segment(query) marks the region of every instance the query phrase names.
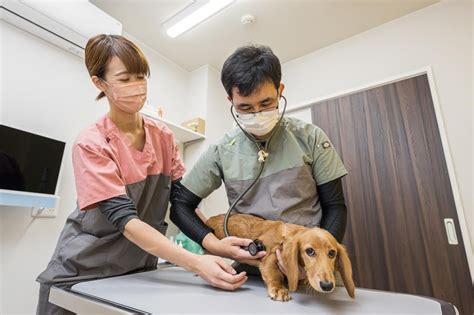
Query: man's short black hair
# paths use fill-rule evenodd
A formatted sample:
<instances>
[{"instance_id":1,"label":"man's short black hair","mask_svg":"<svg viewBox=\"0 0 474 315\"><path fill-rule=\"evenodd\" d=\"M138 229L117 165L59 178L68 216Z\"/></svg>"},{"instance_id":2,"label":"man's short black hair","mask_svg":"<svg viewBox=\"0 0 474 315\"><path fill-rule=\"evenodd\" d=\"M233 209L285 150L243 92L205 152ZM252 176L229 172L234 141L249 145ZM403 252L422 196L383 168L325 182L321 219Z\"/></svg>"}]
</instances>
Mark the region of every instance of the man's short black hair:
<instances>
[{"instance_id":1,"label":"man's short black hair","mask_svg":"<svg viewBox=\"0 0 474 315\"><path fill-rule=\"evenodd\" d=\"M232 88L237 87L240 95L247 96L256 91L263 84L267 82L272 82L277 89L279 88L281 79L281 65L278 58L268 46L256 45L248 45L238 48L225 62L221 74L221 81L228 95L232 98Z\"/></svg>"}]
</instances>

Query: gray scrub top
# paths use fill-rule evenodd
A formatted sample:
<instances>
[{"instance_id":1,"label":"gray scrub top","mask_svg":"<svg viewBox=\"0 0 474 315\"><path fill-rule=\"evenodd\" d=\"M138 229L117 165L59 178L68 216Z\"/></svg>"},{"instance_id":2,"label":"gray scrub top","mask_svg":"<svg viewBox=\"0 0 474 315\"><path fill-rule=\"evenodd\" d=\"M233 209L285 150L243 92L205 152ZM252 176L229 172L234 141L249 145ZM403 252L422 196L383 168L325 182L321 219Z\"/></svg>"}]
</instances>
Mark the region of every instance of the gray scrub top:
<instances>
[{"instance_id":1,"label":"gray scrub top","mask_svg":"<svg viewBox=\"0 0 474 315\"><path fill-rule=\"evenodd\" d=\"M284 116L269 145L267 161L262 174L254 187L236 204L235 211L255 215L272 220L280 220L309 227L320 226L322 212L316 187L348 174L340 158L327 136L319 127L294 118ZM182 182L185 187L201 198L205 198L224 182L228 200L230 205L245 188L250 184L257 174L260 166L258 161L257 148L254 143L245 136L238 126L224 136L216 145L211 145L196 163L190 172L186 174Z\"/></svg>"}]
</instances>

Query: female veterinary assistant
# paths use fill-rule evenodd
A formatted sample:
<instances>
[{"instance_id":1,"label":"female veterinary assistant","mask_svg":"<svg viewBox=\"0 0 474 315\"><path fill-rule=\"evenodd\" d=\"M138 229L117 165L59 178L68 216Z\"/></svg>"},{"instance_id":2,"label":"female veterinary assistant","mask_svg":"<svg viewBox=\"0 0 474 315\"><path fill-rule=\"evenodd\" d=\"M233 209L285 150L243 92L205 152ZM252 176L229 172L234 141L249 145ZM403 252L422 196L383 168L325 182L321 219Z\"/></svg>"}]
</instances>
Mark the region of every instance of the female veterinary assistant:
<instances>
[{"instance_id":1,"label":"female veterinary assistant","mask_svg":"<svg viewBox=\"0 0 474 315\"><path fill-rule=\"evenodd\" d=\"M51 285L67 289L77 282L156 268L158 256L196 273L213 286L231 290L240 287L247 279L245 273L238 274L219 257L208 255L200 256L193 254L174 244L165 237L166 225L164 221L169 200L173 196L175 183L183 176L184 169L172 132L164 125L140 115L139 111L145 103L147 92L147 78L150 72L147 61L138 47L124 37L112 35L98 35L88 41L85 54L86 67L94 84L101 92L97 98L107 97L110 109L106 115L80 133L73 146L73 163L77 193L77 207L69 216L60 237L54 254L45 271L36 278L40 285L37 314L68 314L69 312L48 302Z\"/></svg>"}]
</instances>

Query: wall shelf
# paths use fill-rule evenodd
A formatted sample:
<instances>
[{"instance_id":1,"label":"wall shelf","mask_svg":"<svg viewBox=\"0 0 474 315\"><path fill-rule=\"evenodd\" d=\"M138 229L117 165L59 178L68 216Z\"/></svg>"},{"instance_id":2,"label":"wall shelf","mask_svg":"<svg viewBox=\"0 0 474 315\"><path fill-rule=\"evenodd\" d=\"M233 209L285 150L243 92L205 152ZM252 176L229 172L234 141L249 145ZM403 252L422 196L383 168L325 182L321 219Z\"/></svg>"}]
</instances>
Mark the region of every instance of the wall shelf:
<instances>
[{"instance_id":1,"label":"wall shelf","mask_svg":"<svg viewBox=\"0 0 474 315\"><path fill-rule=\"evenodd\" d=\"M12 191L8 190L0 189L0 206L9 206L30 207L34 207L55 208L57 205L59 200L59 196L47 194L36 193L17 191Z\"/></svg>"},{"instance_id":2,"label":"wall shelf","mask_svg":"<svg viewBox=\"0 0 474 315\"><path fill-rule=\"evenodd\" d=\"M184 144L201 140L205 140L205 136L199 133L193 131L181 126L167 120L158 116L155 109L149 106L144 106L140 112L144 115L151 118L161 122L165 124L170 128L174 135L176 141Z\"/></svg>"}]
</instances>

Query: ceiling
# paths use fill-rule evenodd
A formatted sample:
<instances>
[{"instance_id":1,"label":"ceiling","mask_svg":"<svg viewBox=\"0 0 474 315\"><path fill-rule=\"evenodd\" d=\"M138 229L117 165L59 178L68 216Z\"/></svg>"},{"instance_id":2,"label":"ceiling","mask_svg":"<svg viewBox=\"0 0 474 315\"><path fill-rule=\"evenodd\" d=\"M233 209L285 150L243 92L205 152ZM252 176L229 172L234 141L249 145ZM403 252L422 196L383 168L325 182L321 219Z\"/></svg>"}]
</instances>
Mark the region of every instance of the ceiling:
<instances>
[{"instance_id":1,"label":"ceiling","mask_svg":"<svg viewBox=\"0 0 474 315\"><path fill-rule=\"evenodd\" d=\"M437 2L439 0L238 0L223 10L184 34L174 39L167 37L162 24L193 1L187 0L91 0L91 2L123 23L124 30L140 40L170 60L186 70L191 71L208 63L219 70L225 60L238 46L249 43L268 44L279 57L282 63L294 59L382 24ZM248 25L243 25L240 20L244 14L252 14L255 18L255 23Z\"/></svg>"}]
</instances>

